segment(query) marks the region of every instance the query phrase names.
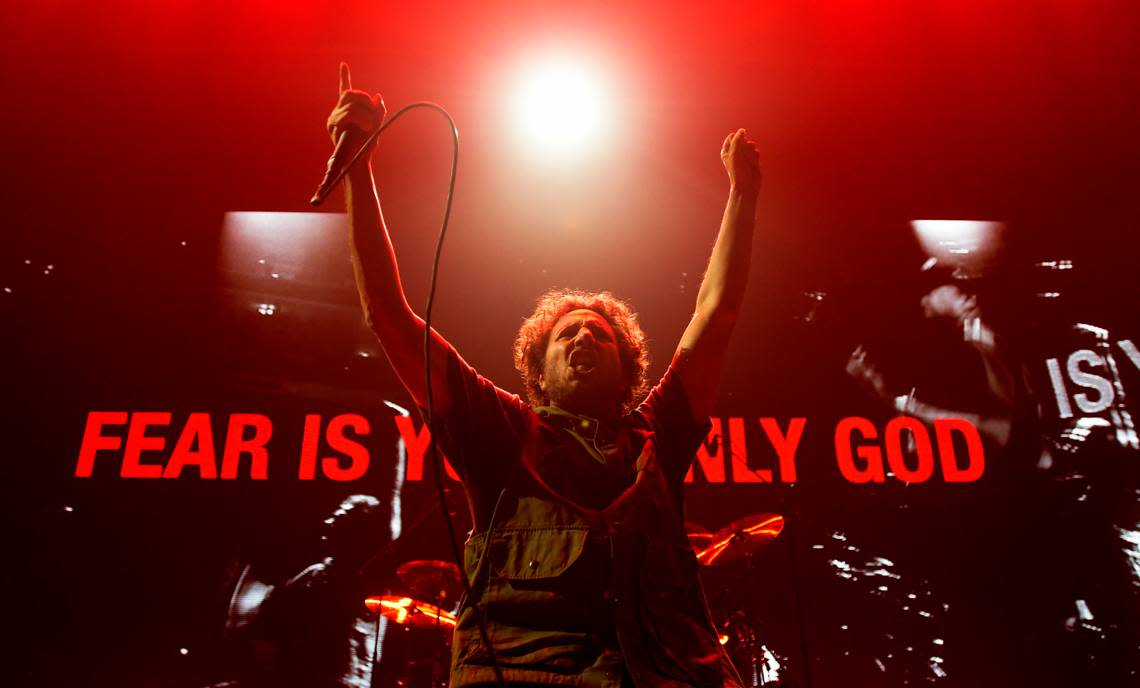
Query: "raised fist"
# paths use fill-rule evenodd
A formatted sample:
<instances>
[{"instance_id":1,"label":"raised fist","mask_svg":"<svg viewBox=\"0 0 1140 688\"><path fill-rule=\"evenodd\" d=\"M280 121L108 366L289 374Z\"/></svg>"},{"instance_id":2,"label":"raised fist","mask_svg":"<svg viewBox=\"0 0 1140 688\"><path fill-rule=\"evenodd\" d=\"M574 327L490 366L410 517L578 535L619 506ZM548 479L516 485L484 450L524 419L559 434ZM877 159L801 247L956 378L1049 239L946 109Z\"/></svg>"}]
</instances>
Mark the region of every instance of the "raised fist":
<instances>
[{"instance_id":1,"label":"raised fist","mask_svg":"<svg viewBox=\"0 0 1140 688\"><path fill-rule=\"evenodd\" d=\"M747 137L746 129L741 128L727 136L722 146L721 153L721 158L729 177L731 184L737 189L754 193L759 191L761 176L758 158L758 153L754 142Z\"/></svg>"}]
</instances>

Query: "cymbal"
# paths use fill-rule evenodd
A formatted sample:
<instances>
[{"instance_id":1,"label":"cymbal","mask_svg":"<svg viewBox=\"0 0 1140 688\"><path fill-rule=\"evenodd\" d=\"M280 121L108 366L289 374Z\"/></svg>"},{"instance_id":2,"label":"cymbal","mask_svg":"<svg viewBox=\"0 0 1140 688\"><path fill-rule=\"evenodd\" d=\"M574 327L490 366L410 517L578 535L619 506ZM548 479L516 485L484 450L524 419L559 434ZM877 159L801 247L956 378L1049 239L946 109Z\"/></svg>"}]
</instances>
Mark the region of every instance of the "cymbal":
<instances>
[{"instance_id":1,"label":"cymbal","mask_svg":"<svg viewBox=\"0 0 1140 688\"><path fill-rule=\"evenodd\" d=\"M686 522L685 527L686 535L690 545L693 549L699 551L711 544L714 536L709 530L698 524L691 522Z\"/></svg>"},{"instance_id":2,"label":"cymbal","mask_svg":"<svg viewBox=\"0 0 1140 688\"><path fill-rule=\"evenodd\" d=\"M710 543L697 553L697 560L703 565L709 566L729 563L760 551L766 547L777 538L784 526L784 518L777 514L759 513L736 520L715 533Z\"/></svg>"},{"instance_id":3,"label":"cymbal","mask_svg":"<svg viewBox=\"0 0 1140 688\"><path fill-rule=\"evenodd\" d=\"M370 595L364 601L365 606L374 614L378 614L399 624L419 628L431 628L442 627L447 629L454 628L458 618L453 614L434 605L405 596L393 595Z\"/></svg>"},{"instance_id":4,"label":"cymbal","mask_svg":"<svg viewBox=\"0 0 1140 688\"><path fill-rule=\"evenodd\" d=\"M413 596L438 602L450 602L458 599L463 591L459 569L454 563L435 560L413 560L400 565L396 572L397 577L407 591Z\"/></svg>"}]
</instances>

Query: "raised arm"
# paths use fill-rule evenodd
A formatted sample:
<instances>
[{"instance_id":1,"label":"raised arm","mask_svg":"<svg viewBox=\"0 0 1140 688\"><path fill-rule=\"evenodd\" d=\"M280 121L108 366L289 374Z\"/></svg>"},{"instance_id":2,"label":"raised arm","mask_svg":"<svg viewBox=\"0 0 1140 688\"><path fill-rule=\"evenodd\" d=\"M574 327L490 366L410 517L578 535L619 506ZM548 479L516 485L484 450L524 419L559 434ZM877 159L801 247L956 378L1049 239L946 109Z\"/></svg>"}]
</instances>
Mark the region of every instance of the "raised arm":
<instances>
[{"instance_id":1,"label":"raised arm","mask_svg":"<svg viewBox=\"0 0 1140 688\"><path fill-rule=\"evenodd\" d=\"M423 354L424 321L412 310L405 296L392 243L383 219L369 161L354 167L346 179L345 190L350 232L350 246L353 269L366 322L376 335L394 370L417 404L426 405ZM328 130L335 143L345 130L360 142L379 125L386 112L380 94L372 95L351 88L348 65L341 63L339 79L339 100L328 120ZM435 412L444 413L449 407L445 382L447 343L433 330L432 372Z\"/></svg>"},{"instance_id":2,"label":"raised arm","mask_svg":"<svg viewBox=\"0 0 1140 688\"><path fill-rule=\"evenodd\" d=\"M933 405L916 398L913 393L895 396L890 392L882 374L876 366L867 360L867 351L861 345L853 351L846 365L846 372L874 397L899 413L917 418L931 425L937 420L954 418L966 420L975 426L981 434L1003 448L1008 444L1012 434L1014 415L1014 382L1004 363L995 358L991 360L983 353L991 394L998 403L992 412L987 413L963 410L949 409ZM1009 376L1001 379L999 370Z\"/></svg>"},{"instance_id":3,"label":"raised arm","mask_svg":"<svg viewBox=\"0 0 1140 688\"><path fill-rule=\"evenodd\" d=\"M695 416L701 418L711 413L726 350L740 310L749 274L757 199L761 179L756 148L743 128L727 135L721 150L721 157L729 177L730 190L722 221L698 295L695 312L681 339L675 354L674 364L684 386Z\"/></svg>"}]
</instances>

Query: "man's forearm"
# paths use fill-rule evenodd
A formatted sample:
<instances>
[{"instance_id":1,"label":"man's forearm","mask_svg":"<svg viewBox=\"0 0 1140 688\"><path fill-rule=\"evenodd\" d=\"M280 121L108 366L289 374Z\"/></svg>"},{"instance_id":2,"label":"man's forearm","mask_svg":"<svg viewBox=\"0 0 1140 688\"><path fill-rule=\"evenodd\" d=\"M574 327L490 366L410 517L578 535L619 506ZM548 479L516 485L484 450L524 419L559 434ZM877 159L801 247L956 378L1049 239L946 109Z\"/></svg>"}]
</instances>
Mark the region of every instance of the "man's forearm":
<instances>
[{"instance_id":1,"label":"man's forearm","mask_svg":"<svg viewBox=\"0 0 1140 688\"><path fill-rule=\"evenodd\" d=\"M346 183L346 200L349 217L352 264L366 322L378 338L385 354L402 383L418 404L426 405L423 360L423 341L425 322L412 309L408 303L401 283L396 255L383 219L370 168L366 166L351 172ZM448 408L449 400L445 377L450 346L433 328L432 369L435 410L441 413Z\"/></svg>"},{"instance_id":2,"label":"man's forearm","mask_svg":"<svg viewBox=\"0 0 1140 688\"><path fill-rule=\"evenodd\" d=\"M384 352L400 380L418 404L426 404L423 338L426 324L410 307L404 294L393 244L384 222L369 163L352 168L345 181L345 197L348 213L350 251L355 279L366 322L378 338ZM348 65L341 63L339 77L340 97L328 120L329 134L337 142L345 131L371 131L379 127L385 113L382 98L352 89ZM434 331L431 362L433 402L438 410L445 410L448 405L445 377L450 346Z\"/></svg>"},{"instance_id":3,"label":"man's forearm","mask_svg":"<svg viewBox=\"0 0 1140 688\"><path fill-rule=\"evenodd\" d=\"M411 311L404 294L393 246L385 225L375 189L370 165L364 164L353 169L347 177L345 187L352 264L364 314L369 326L375 331L396 316Z\"/></svg>"},{"instance_id":4,"label":"man's forearm","mask_svg":"<svg viewBox=\"0 0 1140 688\"><path fill-rule=\"evenodd\" d=\"M730 191L720 229L712 251L710 261L699 291L694 315L682 336L677 351L678 371L696 417L703 417L711 412L724 356L741 307L749 274L757 193L744 191L733 186Z\"/></svg>"},{"instance_id":5,"label":"man's forearm","mask_svg":"<svg viewBox=\"0 0 1140 688\"><path fill-rule=\"evenodd\" d=\"M730 189L720 229L712 251L709 264L697 296L696 310L698 314L721 317L734 316L739 312L749 275L757 200L757 191L742 189L734 185Z\"/></svg>"},{"instance_id":6,"label":"man's forearm","mask_svg":"<svg viewBox=\"0 0 1140 688\"><path fill-rule=\"evenodd\" d=\"M983 435L1003 447L1008 444L1012 430L1012 417L1003 415L986 415L978 413L942 408L914 399L900 403L896 401L896 409L901 413L912 416L930 424L943 419L962 419L968 421Z\"/></svg>"}]
</instances>

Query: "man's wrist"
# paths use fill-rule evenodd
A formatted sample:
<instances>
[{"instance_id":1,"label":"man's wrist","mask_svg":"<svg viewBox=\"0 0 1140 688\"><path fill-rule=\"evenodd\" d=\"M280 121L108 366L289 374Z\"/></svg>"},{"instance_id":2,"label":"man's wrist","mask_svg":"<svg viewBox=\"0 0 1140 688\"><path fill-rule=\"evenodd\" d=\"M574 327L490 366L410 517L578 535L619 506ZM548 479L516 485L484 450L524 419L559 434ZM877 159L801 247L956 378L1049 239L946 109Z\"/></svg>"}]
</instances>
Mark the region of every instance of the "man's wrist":
<instances>
[{"instance_id":1,"label":"man's wrist","mask_svg":"<svg viewBox=\"0 0 1140 688\"><path fill-rule=\"evenodd\" d=\"M755 200L759 192L759 185L742 184L733 182L730 185L729 195L743 200Z\"/></svg>"},{"instance_id":2,"label":"man's wrist","mask_svg":"<svg viewBox=\"0 0 1140 688\"><path fill-rule=\"evenodd\" d=\"M359 182L370 185L372 177L371 162L369 158L359 162L348 170L345 178L347 183Z\"/></svg>"}]
</instances>

